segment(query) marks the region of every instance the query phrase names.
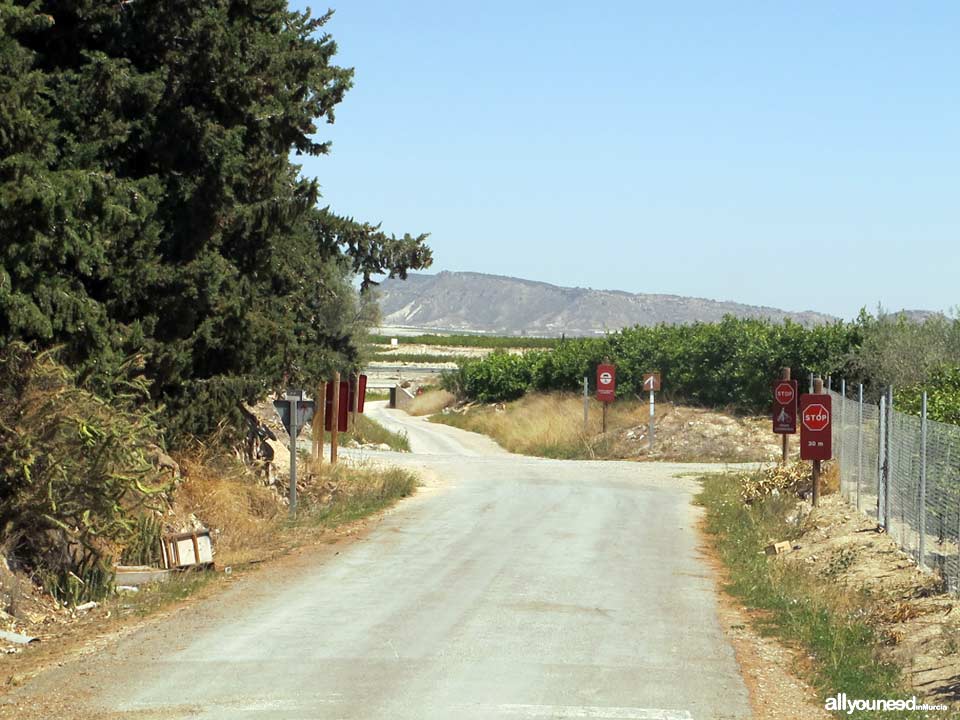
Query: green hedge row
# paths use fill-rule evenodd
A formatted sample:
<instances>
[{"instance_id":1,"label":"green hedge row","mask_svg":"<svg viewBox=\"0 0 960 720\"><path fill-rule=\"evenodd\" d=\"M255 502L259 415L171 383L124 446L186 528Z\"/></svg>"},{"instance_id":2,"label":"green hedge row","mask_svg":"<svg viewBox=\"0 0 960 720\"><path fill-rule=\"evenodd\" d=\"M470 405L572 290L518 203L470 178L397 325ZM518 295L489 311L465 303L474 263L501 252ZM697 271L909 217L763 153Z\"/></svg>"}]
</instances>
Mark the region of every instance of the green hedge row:
<instances>
[{"instance_id":1,"label":"green hedge row","mask_svg":"<svg viewBox=\"0 0 960 720\"><path fill-rule=\"evenodd\" d=\"M857 373L852 361L862 341L861 325L840 323L806 328L798 324L729 317L720 322L629 328L602 338L565 340L550 351L530 351L522 355L495 353L481 360L467 360L443 379L445 388L466 398L486 402L504 401L518 398L530 390L580 390L585 374L594 386L596 365L608 357L617 367L617 397L642 396L642 375L652 370L662 373L664 398L710 407L727 407L756 413L769 407L771 400L770 384L782 367L791 367L795 377L805 379L810 372L855 378Z\"/></svg>"}]
</instances>

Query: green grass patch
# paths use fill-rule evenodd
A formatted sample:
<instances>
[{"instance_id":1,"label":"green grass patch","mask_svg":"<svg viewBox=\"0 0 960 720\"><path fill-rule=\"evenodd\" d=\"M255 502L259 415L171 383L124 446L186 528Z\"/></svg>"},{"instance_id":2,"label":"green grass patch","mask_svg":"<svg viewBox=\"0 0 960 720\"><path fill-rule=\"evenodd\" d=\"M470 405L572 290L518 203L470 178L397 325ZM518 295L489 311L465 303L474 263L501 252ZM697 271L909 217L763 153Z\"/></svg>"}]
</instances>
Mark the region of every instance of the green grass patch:
<instances>
[{"instance_id":1,"label":"green grass patch","mask_svg":"<svg viewBox=\"0 0 960 720\"><path fill-rule=\"evenodd\" d=\"M298 511L298 523L326 527L332 527L357 520L384 509L400 499L412 495L415 491L418 481L416 476L410 471L398 468L382 469L351 468L348 474L338 482L339 491L332 502L322 505L316 505L307 501L304 513Z\"/></svg>"},{"instance_id":2,"label":"green grass patch","mask_svg":"<svg viewBox=\"0 0 960 720\"><path fill-rule=\"evenodd\" d=\"M361 444L386 444L393 450L399 452L410 452L409 440L406 433L398 433L389 430L364 414L358 414L356 428L339 434L339 441L341 445L353 440ZM325 443L330 444L330 433L325 433Z\"/></svg>"},{"instance_id":3,"label":"green grass patch","mask_svg":"<svg viewBox=\"0 0 960 720\"><path fill-rule=\"evenodd\" d=\"M562 338L544 338L478 335L445 335L426 334L414 336L371 335L370 343L390 345L391 338L396 337L401 345L410 344L430 345L450 347L515 348L529 349L536 348L554 348L562 342Z\"/></svg>"},{"instance_id":4,"label":"green grass patch","mask_svg":"<svg viewBox=\"0 0 960 720\"><path fill-rule=\"evenodd\" d=\"M113 601L120 612L132 612L141 616L148 615L187 598L218 579L220 573L208 570L188 570L173 574L168 580L140 586L140 590L136 593L122 592Z\"/></svg>"},{"instance_id":5,"label":"green grass patch","mask_svg":"<svg viewBox=\"0 0 960 720\"><path fill-rule=\"evenodd\" d=\"M841 691L854 699L908 699L899 668L881 658L881 638L863 619L876 601L865 593L829 582L804 568L764 554L764 548L771 542L798 537L799 529L785 519L795 506L795 500L785 495L744 506L739 497L737 476L732 474L706 476L697 502L706 508L706 528L729 571L728 591L749 607L763 611L763 620L758 621L760 631L778 636L792 645L799 645L812 659L807 678L825 699ZM855 713L842 717L902 718L915 717L906 711Z\"/></svg>"}]
</instances>

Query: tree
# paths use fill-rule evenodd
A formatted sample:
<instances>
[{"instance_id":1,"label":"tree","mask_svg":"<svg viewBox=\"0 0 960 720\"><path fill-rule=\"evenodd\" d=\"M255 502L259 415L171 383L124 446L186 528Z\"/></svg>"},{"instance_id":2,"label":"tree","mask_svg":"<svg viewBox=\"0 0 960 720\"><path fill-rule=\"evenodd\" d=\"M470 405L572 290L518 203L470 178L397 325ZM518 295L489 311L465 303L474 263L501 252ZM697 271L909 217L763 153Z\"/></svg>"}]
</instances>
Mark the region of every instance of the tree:
<instances>
[{"instance_id":1,"label":"tree","mask_svg":"<svg viewBox=\"0 0 960 720\"><path fill-rule=\"evenodd\" d=\"M125 356L144 353L153 402L164 407L163 423L174 436L206 433L238 407L286 381L357 363L359 322L340 322L344 317L362 318L350 279L358 274L365 292L379 273L402 276L431 263L425 235L387 236L377 227L318 208L318 181L304 177L289 154L323 155L330 145L315 139L317 119L334 122L334 110L352 84L352 71L332 64L337 44L322 30L330 17L290 12L283 0L215 0L203 3L0 0L0 19L5 31L0 51L3 91L17 100L0 115L0 228L4 240L0 277L0 340L24 339L42 347L65 345L63 356L90 385L107 391Z\"/></svg>"}]
</instances>

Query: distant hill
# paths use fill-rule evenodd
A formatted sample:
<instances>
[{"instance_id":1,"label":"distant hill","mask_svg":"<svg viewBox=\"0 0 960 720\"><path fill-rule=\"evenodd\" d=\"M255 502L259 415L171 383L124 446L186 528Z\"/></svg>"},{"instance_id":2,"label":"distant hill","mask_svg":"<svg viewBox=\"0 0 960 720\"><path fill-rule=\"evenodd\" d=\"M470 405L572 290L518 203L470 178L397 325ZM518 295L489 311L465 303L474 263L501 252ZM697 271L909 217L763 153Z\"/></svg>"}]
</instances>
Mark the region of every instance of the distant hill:
<instances>
[{"instance_id":1,"label":"distant hill","mask_svg":"<svg viewBox=\"0 0 960 720\"><path fill-rule=\"evenodd\" d=\"M626 292L563 287L524 279L468 272L442 272L438 274L410 274L407 280L387 280L380 286L383 325L442 331L479 332L507 335L591 335L635 325L684 324L699 321L717 321L726 316L765 318L775 321L789 319L807 326L835 321L836 317L814 312L794 312L730 302L661 294L631 294Z\"/></svg>"}]
</instances>

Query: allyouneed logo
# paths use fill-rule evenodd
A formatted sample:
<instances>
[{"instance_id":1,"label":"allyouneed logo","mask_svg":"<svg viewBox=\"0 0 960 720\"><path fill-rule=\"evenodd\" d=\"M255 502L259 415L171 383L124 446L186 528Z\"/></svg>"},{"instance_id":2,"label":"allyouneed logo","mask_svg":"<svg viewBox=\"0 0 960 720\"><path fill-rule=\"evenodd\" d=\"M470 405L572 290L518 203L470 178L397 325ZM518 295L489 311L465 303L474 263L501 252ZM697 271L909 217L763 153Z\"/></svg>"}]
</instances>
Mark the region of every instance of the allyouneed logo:
<instances>
[{"instance_id":1,"label":"allyouneed logo","mask_svg":"<svg viewBox=\"0 0 960 720\"><path fill-rule=\"evenodd\" d=\"M825 710L833 712L845 712L849 714L859 711L901 711L905 710L934 711L948 711L948 706L943 704L933 705L918 702L915 696L907 700L873 699L869 700L861 699L851 699L844 693L840 693L834 697L828 698L825 703Z\"/></svg>"}]
</instances>

